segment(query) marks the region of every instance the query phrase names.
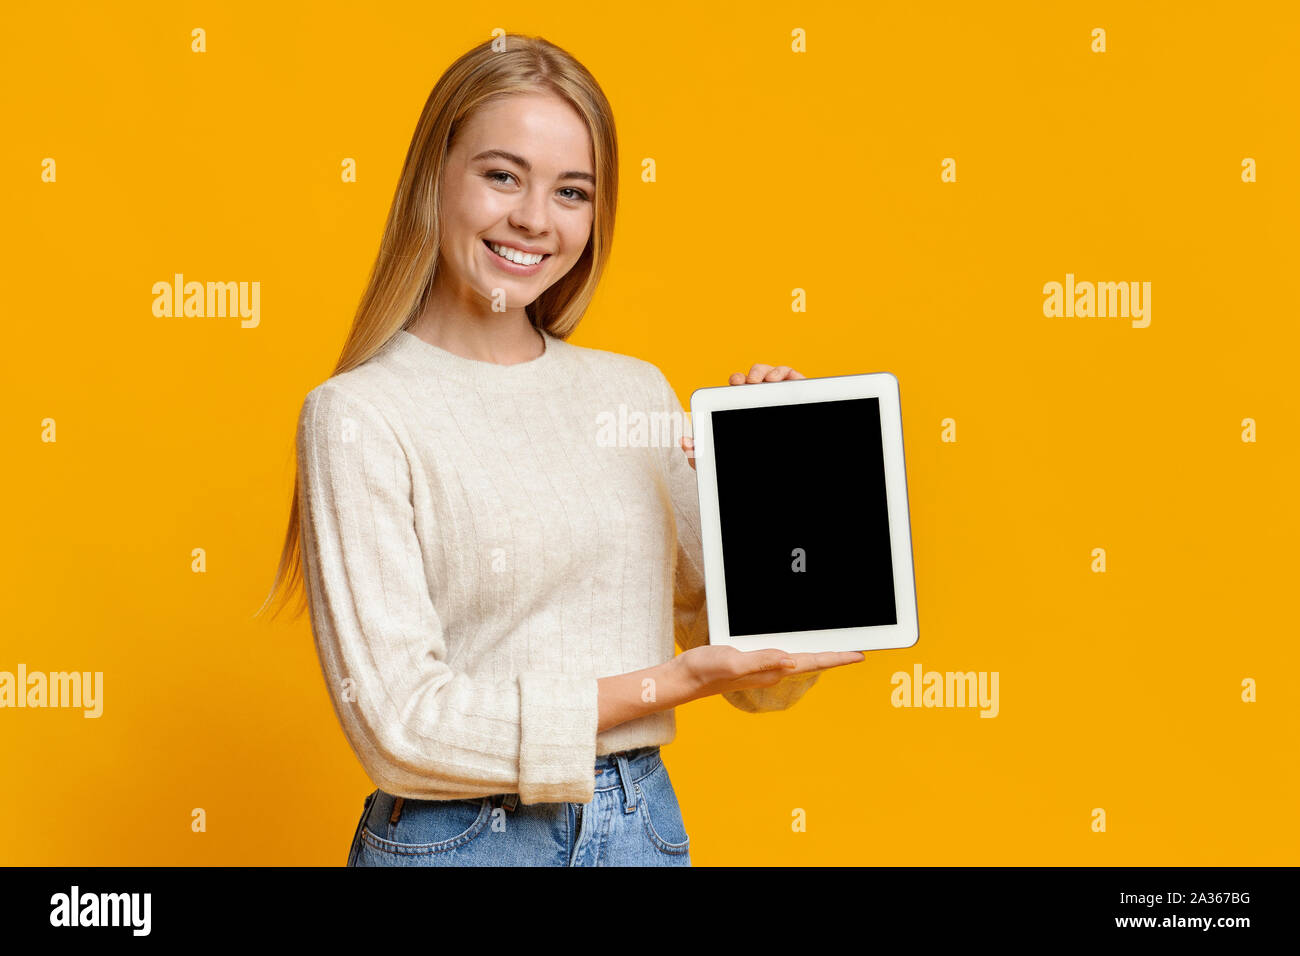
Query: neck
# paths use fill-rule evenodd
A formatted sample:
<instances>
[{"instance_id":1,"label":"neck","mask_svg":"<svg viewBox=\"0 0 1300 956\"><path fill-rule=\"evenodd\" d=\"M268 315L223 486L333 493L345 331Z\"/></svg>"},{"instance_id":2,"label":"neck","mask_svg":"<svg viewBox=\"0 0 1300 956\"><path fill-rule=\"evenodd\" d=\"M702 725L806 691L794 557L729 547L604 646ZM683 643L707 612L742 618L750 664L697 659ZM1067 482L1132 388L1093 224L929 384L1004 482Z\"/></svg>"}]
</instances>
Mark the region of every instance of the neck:
<instances>
[{"instance_id":1,"label":"neck","mask_svg":"<svg viewBox=\"0 0 1300 956\"><path fill-rule=\"evenodd\" d=\"M408 329L412 334L444 350L465 358L502 365L511 365L538 359L545 351L546 343L542 334L528 319L525 313L494 313L491 318L459 318L452 314L444 314L436 317L426 310Z\"/></svg>"}]
</instances>

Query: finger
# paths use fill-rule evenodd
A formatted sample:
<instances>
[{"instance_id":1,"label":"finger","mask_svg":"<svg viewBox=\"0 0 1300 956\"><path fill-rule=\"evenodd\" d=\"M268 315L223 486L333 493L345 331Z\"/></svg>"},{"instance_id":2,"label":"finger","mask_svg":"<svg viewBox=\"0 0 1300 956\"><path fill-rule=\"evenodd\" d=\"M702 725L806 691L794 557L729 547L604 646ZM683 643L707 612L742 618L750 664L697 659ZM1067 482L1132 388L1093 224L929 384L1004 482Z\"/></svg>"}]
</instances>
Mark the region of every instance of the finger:
<instances>
[{"instance_id":1,"label":"finger","mask_svg":"<svg viewBox=\"0 0 1300 956\"><path fill-rule=\"evenodd\" d=\"M755 364L750 371L746 381L751 384L762 382L765 376L773 367L765 364Z\"/></svg>"},{"instance_id":2,"label":"finger","mask_svg":"<svg viewBox=\"0 0 1300 956\"><path fill-rule=\"evenodd\" d=\"M823 668L841 666L854 663L858 663L866 660L866 654L860 651L849 651L847 652L825 652L818 655L818 666Z\"/></svg>"},{"instance_id":3,"label":"finger","mask_svg":"<svg viewBox=\"0 0 1300 956\"><path fill-rule=\"evenodd\" d=\"M746 668L745 673L753 673L776 670L792 672L796 671L798 667L798 655L775 649L770 648L746 652L742 652L745 658L744 664Z\"/></svg>"},{"instance_id":4,"label":"finger","mask_svg":"<svg viewBox=\"0 0 1300 956\"><path fill-rule=\"evenodd\" d=\"M774 662L779 664L782 659L788 659L794 662L794 671L823 669L864 661L866 655L863 651L825 652L787 652L772 648L740 652L746 658L753 658L753 664L760 670L769 669Z\"/></svg>"},{"instance_id":5,"label":"finger","mask_svg":"<svg viewBox=\"0 0 1300 956\"><path fill-rule=\"evenodd\" d=\"M842 664L859 662L865 659L865 653L860 651L846 651L842 652L819 652L811 654L815 661L817 667L823 667L838 666Z\"/></svg>"},{"instance_id":6,"label":"finger","mask_svg":"<svg viewBox=\"0 0 1300 956\"><path fill-rule=\"evenodd\" d=\"M779 366L766 373L765 380L769 382L775 382L784 380L788 375L791 370L789 366Z\"/></svg>"},{"instance_id":7,"label":"finger","mask_svg":"<svg viewBox=\"0 0 1300 956\"><path fill-rule=\"evenodd\" d=\"M809 666L805 664L800 664L793 668L787 668L787 677L803 677L820 674L826 671L855 662L853 661L842 661L832 664L828 664L821 666Z\"/></svg>"},{"instance_id":8,"label":"finger","mask_svg":"<svg viewBox=\"0 0 1300 956\"><path fill-rule=\"evenodd\" d=\"M823 667L821 668L813 668L800 671L795 671L786 676L795 677L804 677L812 675L819 675L835 668L833 667Z\"/></svg>"},{"instance_id":9,"label":"finger","mask_svg":"<svg viewBox=\"0 0 1300 956\"><path fill-rule=\"evenodd\" d=\"M736 385L745 384L746 381L746 377L744 373L732 373L727 382L731 385Z\"/></svg>"},{"instance_id":10,"label":"finger","mask_svg":"<svg viewBox=\"0 0 1300 956\"><path fill-rule=\"evenodd\" d=\"M688 461L693 470L696 466L695 461L693 439L683 436L681 440L683 449L687 457Z\"/></svg>"},{"instance_id":11,"label":"finger","mask_svg":"<svg viewBox=\"0 0 1300 956\"><path fill-rule=\"evenodd\" d=\"M788 378L793 379L805 379L804 375L795 370L791 369Z\"/></svg>"},{"instance_id":12,"label":"finger","mask_svg":"<svg viewBox=\"0 0 1300 956\"><path fill-rule=\"evenodd\" d=\"M862 662L866 659L864 653L856 651L846 652L824 652L796 654L796 669L791 673L803 673L829 669L854 663Z\"/></svg>"}]
</instances>

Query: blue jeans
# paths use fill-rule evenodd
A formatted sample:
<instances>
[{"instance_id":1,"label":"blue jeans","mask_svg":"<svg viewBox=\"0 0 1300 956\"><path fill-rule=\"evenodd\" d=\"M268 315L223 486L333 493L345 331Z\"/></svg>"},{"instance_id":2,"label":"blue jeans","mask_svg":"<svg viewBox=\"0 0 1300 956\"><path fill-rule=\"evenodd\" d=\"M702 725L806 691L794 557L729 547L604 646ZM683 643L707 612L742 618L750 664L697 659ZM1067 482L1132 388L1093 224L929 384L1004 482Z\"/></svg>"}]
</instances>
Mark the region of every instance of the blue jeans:
<instances>
[{"instance_id":1,"label":"blue jeans","mask_svg":"<svg viewBox=\"0 0 1300 956\"><path fill-rule=\"evenodd\" d=\"M346 866L690 866L689 840L671 781L657 745L596 757L594 799L589 803L520 804L516 793L468 799L425 801L395 797L379 789L367 796Z\"/></svg>"}]
</instances>

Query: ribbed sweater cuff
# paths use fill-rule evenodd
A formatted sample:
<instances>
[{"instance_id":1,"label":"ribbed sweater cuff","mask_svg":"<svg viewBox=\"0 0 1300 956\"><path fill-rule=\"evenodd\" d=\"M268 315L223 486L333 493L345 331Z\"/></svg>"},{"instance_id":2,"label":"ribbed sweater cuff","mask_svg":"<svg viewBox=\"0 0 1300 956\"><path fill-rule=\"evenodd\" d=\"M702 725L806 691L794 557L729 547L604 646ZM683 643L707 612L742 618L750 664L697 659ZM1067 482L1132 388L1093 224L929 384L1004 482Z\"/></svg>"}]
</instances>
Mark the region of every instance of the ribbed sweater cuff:
<instances>
[{"instance_id":1,"label":"ribbed sweater cuff","mask_svg":"<svg viewBox=\"0 0 1300 956\"><path fill-rule=\"evenodd\" d=\"M529 672L519 675L521 729L519 763L519 795L523 804L559 802L589 802L593 799L598 718L598 683L595 677L576 677L559 674Z\"/></svg>"}]
</instances>

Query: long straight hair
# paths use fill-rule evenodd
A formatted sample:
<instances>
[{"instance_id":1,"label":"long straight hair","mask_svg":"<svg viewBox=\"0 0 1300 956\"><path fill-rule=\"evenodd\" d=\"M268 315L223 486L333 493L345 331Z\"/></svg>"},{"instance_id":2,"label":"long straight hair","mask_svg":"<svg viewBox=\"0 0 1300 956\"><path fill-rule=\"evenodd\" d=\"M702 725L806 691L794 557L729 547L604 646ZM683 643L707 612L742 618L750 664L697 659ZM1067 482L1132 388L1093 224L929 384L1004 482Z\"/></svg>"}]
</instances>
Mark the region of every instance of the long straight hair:
<instances>
[{"instance_id":1,"label":"long straight hair","mask_svg":"<svg viewBox=\"0 0 1300 956\"><path fill-rule=\"evenodd\" d=\"M333 374L338 375L364 363L421 314L434 281L440 243L440 183L447 156L456 134L479 107L498 97L549 91L569 102L585 119L593 146L596 178L592 235L573 268L525 308L531 324L564 340L577 326L593 297L612 247L616 206L618 162L616 134L611 107L596 80L572 55L540 37L506 34L472 48L453 63L438 80L424 106L409 147L375 261ZM296 589L301 596L295 619L306 609L300 533L300 491L295 453L294 489L286 534L274 583L257 616L280 595L275 617Z\"/></svg>"}]
</instances>

